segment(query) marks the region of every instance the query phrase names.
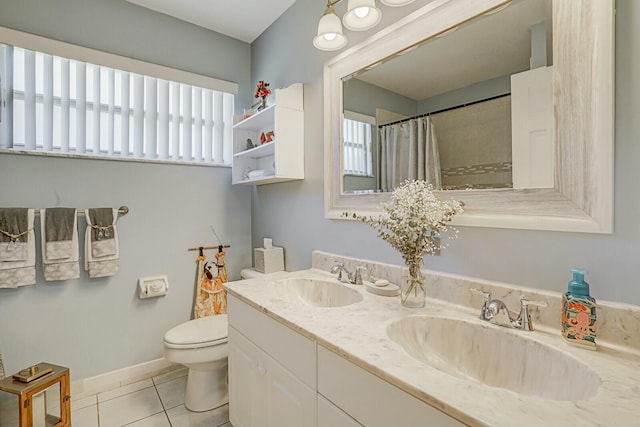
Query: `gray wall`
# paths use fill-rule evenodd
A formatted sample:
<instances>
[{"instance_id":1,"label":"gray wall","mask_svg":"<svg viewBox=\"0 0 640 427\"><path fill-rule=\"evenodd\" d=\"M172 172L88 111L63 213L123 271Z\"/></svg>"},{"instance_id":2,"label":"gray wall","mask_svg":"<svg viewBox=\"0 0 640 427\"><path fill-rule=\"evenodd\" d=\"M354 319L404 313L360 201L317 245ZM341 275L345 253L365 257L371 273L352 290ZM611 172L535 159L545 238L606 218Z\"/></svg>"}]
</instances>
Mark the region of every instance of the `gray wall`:
<instances>
[{"instance_id":1,"label":"gray wall","mask_svg":"<svg viewBox=\"0 0 640 427\"><path fill-rule=\"evenodd\" d=\"M343 84L344 110L351 111L375 117L376 115L376 109L380 108L411 117L417 114L417 102L412 99L383 88L376 86L356 78L352 78Z\"/></svg>"},{"instance_id":2,"label":"gray wall","mask_svg":"<svg viewBox=\"0 0 640 427\"><path fill-rule=\"evenodd\" d=\"M640 147L640 122L636 118L640 116L640 32L640 1L619 1L617 7L616 26L616 110L615 234L605 235L462 227L459 238L445 249L442 256L425 260L425 268L563 292L570 277L569 269L578 266L588 268L592 292L599 299L640 305L640 287L638 283L637 267L640 250L640 229L638 217L640 202L636 183L639 179ZM265 79L277 87L300 81L305 83L305 181L260 186L253 192L252 217L253 240L256 245L265 236L274 237L274 242L285 247L286 269L292 270L310 267L310 252L315 249L386 262L401 263L401 257L384 242L365 224L325 219L323 201L323 132L322 65L335 54L314 50L311 41L324 5L314 0L299 0L252 45L252 80ZM393 9L382 7L385 16L381 28L389 24L398 13L406 13L411 7ZM373 34L369 31L364 33L347 32L351 43ZM418 7L426 3L418 1L410 6Z\"/></svg>"},{"instance_id":3,"label":"gray wall","mask_svg":"<svg viewBox=\"0 0 640 427\"><path fill-rule=\"evenodd\" d=\"M417 104L417 114L421 114L440 110L486 99L493 97L510 93L511 91L510 83L511 75L506 75L477 83L455 90L421 100Z\"/></svg>"},{"instance_id":4,"label":"gray wall","mask_svg":"<svg viewBox=\"0 0 640 427\"><path fill-rule=\"evenodd\" d=\"M119 220L121 261L119 274L110 278L89 280L84 271L80 279L60 282L44 282L38 266L38 284L13 290L0 290L0 348L8 375L32 363L47 361L71 367L72 381L163 357L163 334L173 326L190 318L195 286L196 253L187 251L187 247L217 243L208 226L213 225L225 243L231 244L227 258L230 277L237 280L240 269L251 264L251 191L247 188L231 187L231 169L222 168L0 154L0 206L50 207L55 206L85 207L129 205L131 212ZM0 0L0 25L65 41L236 82L241 85L245 97L250 97L250 45L133 5L122 0ZM136 288L138 277L168 274L170 289L168 296L145 300L138 300Z\"/></svg>"},{"instance_id":5,"label":"gray wall","mask_svg":"<svg viewBox=\"0 0 640 427\"><path fill-rule=\"evenodd\" d=\"M238 83L241 88L240 99L251 96L250 71L250 45L243 42L121 0L0 0L0 26L6 27L86 47L142 60Z\"/></svg>"}]
</instances>

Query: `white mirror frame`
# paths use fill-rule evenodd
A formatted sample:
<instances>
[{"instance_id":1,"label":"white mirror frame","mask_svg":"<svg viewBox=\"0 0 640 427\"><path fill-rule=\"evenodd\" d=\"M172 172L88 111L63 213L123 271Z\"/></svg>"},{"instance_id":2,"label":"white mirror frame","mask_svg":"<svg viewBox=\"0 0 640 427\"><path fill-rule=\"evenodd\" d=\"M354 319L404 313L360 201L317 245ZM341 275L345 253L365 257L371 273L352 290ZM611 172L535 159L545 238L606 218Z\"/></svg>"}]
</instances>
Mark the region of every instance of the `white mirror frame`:
<instances>
[{"instance_id":1,"label":"white mirror frame","mask_svg":"<svg viewBox=\"0 0 640 427\"><path fill-rule=\"evenodd\" d=\"M583 1L569 0L552 0L553 16L554 110L556 150L555 187L546 189L501 189L439 192L438 197L459 199L465 203L465 213L456 218L454 225L599 233L613 233L614 136L614 0ZM341 152L343 91L342 78L379 62L405 49L509 3L504 0L434 0L425 6L330 60L324 66L325 204L325 218L346 219L344 212L372 215L379 213L379 204L389 199L389 193L357 194L343 194Z\"/></svg>"}]
</instances>

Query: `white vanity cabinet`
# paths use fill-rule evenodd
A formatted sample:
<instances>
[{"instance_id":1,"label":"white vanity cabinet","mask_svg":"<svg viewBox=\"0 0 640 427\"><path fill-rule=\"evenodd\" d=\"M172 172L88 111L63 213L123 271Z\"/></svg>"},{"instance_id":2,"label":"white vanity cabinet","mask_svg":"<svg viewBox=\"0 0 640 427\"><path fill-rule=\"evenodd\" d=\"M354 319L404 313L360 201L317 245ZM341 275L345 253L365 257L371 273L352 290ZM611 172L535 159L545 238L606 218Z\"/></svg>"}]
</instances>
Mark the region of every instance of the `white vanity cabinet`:
<instances>
[{"instance_id":1,"label":"white vanity cabinet","mask_svg":"<svg viewBox=\"0 0 640 427\"><path fill-rule=\"evenodd\" d=\"M457 427L465 425L361 368L318 344L317 353L318 383L317 387L318 393L325 397L364 426L371 427L385 427L389 426L402 427L427 426L448 427Z\"/></svg>"},{"instance_id":2,"label":"white vanity cabinet","mask_svg":"<svg viewBox=\"0 0 640 427\"><path fill-rule=\"evenodd\" d=\"M233 141L232 184L259 185L294 180L304 179L304 123L303 100L303 84L295 83L286 88L274 90L274 104L233 125ZM261 144L260 136L274 131L273 141ZM247 138L251 140L256 147L247 150Z\"/></svg>"},{"instance_id":3,"label":"white vanity cabinet","mask_svg":"<svg viewBox=\"0 0 640 427\"><path fill-rule=\"evenodd\" d=\"M234 427L287 427L316 426L316 386L315 343L233 297L229 295L228 301L229 313L229 418Z\"/></svg>"},{"instance_id":4,"label":"white vanity cabinet","mask_svg":"<svg viewBox=\"0 0 640 427\"><path fill-rule=\"evenodd\" d=\"M229 418L234 427L270 426L277 427L365 427L463 426L463 424L358 366L229 294L228 298L229 340Z\"/></svg>"},{"instance_id":5,"label":"white vanity cabinet","mask_svg":"<svg viewBox=\"0 0 640 427\"><path fill-rule=\"evenodd\" d=\"M363 426L320 394L318 394L317 397L318 426L321 427L364 427Z\"/></svg>"}]
</instances>

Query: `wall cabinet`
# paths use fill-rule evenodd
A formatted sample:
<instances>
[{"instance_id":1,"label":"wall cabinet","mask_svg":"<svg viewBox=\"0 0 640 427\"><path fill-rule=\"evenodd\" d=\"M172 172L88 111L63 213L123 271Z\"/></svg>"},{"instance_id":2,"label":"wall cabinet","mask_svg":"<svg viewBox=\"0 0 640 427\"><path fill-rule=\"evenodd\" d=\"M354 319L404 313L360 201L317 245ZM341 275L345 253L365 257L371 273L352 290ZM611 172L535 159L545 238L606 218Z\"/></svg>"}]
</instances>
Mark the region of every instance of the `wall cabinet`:
<instances>
[{"instance_id":1,"label":"wall cabinet","mask_svg":"<svg viewBox=\"0 0 640 427\"><path fill-rule=\"evenodd\" d=\"M274 104L233 125L233 145L232 184L256 185L304 179L304 123L303 100L303 86L300 82L286 88L273 90ZM261 144L261 135L274 132L273 141ZM247 149L247 139L258 145L254 148Z\"/></svg>"}]
</instances>

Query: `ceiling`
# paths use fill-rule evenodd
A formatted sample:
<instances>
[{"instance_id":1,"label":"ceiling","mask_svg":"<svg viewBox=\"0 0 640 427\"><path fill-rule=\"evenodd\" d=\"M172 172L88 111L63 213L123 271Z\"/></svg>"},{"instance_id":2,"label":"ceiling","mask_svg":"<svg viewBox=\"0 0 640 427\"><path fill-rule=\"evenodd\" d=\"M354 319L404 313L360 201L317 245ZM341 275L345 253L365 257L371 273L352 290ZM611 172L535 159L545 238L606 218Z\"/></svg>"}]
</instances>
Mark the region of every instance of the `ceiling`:
<instances>
[{"instance_id":1,"label":"ceiling","mask_svg":"<svg viewBox=\"0 0 640 427\"><path fill-rule=\"evenodd\" d=\"M552 39L551 30L552 25L551 4L549 0L513 0L510 6L496 13L484 16L438 38L429 41L412 50L391 58L385 62L357 75L358 79L418 101L440 94L452 91L476 83L530 69L531 41L530 27L541 21L547 21L547 50L549 64L551 60Z\"/></svg>"},{"instance_id":2,"label":"ceiling","mask_svg":"<svg viewBox=\"0 0 640 427\"><path fill-rule=\"evenodd\" d=\"M150 0L126 0L132 3L174 17L248 43L251 43L296 1L294 0Z\"/></svg>"}]
</instances>

